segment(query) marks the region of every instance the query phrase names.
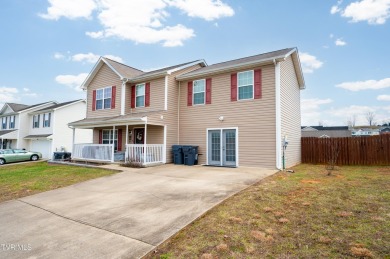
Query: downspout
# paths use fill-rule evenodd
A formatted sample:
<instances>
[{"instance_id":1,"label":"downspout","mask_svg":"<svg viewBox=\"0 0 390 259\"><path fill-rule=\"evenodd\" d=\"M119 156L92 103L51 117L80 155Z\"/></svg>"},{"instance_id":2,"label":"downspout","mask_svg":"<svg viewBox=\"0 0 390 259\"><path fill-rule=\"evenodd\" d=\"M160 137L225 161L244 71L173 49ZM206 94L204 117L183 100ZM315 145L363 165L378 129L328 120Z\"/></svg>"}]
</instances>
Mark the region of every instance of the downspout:
<instances>
[{"instance_id":1,"label":"downspout","mask_svg":"<svg viewBox=\"0 0 390 259\"><path fill-rule=\"evenodd\" d=\"M275 66L275 112L276 110L275 116L276 122L275 126L276 128L276 147L275 145L276 151L276 168L280 170L282 170L281 159L282 154L281 151L281 145L282 141L281 136L281 92L280 71L280 62L274 59L273 62Z\"/></svg>"},{"instance_id":2,"label":"downspout","mask_svg":"<svg viewBox=\"0 0 390 259\"><path fill-rule=\"evenodd\" d=\"M126 94L126 84L128 81L127 77L122 79L121 94L121 115L125 115L125 102L126 98L125 100Z\"/></svg>"},{"instance_id":3,"label":"downspout","mask_svg":"<svg viewBox=\"0 0 390 259\"><path fill-rule=\"evenodd\" d=\"M167 111L168 105L168 75L166 75L165 78L165 88L164 93L165 97L164 102L164 110Z\"/></svg>"},{"instance_id":4,"label":"downspout","mask_svg":"<svg viewBox=\"0 0 390 259\"><path fill-rule=\"evenodd\" d=\"M177 114L178 118L177 131L177 144L180 144L180 104L181 88L181 81L179 81L179 86L178 103Z\"/></svg>"}]
</instances>

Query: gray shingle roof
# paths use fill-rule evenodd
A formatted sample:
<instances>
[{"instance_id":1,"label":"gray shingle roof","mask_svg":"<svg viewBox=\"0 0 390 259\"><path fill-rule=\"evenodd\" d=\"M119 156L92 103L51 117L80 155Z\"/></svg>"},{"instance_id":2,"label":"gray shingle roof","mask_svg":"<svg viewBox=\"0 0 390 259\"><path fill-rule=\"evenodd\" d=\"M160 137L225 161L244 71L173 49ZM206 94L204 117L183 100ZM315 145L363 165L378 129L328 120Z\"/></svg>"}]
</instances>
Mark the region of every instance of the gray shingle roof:
<instances>
[{"instance_id":1,"label":"gray shingle roof","mask_svg":"<svg viewBox=\"0 0 390 259\"><path fill-rule=\"evenodd\" d=\"M201 68L198 69L178 76L178 79L182 78L180 77L185 77L195 75L201 73L205 73L217 70L222 70L222 69L236 66L242 64L254 62L259 62L281 57L286 55L292 51L296 49L294 48L288 48L284 49L261 54L242 58L237 59L218 63Z\"/></svg>"},{"instance_id":2,"label":"gray shingle roof","mask_svg":"<svg viewBox=\"0 0 390 259\"><path fill-rule=\"evenodd\" d=\"M77 99L79 100L75 100L66 102L60 103L44 108L37 111L37 112L41 111L50 110L64 106L72 103L77 102L83 99Z\"/></svg>"},{"instance_id":3,"label":"gray shingle roof","mask_svg":"<svg viewBox=\"0 0 390 259\"><path fill-rule=\"evenodd\" d=\"M17 129L12 129L14 130L1 130L0 132L0 136L4 135L11 132L15 131Z\"/></svg>"},{"instance_id":4,"label":"gray shingle roof","mask_svg":"<svg viewBox=\"0 0 390 259\"><path fill-rule=\"evenodd\" d=\"M15 112L16 112L20 111L29 107L29 105L14 103L7 103L10 108Z\"/></svg>"},{"instance_id":5,"label":"gray shingle roof","mask_svg":"<svg viewBox=\"0 0 390 259\"><path fill-rule=\"evenodd\" d=\"M139 75L144 73L144 72L140 70L129 66L118 62L105 57L103 58L122 76L126 78L131 78Z\"/></svg>"}]
</instances>

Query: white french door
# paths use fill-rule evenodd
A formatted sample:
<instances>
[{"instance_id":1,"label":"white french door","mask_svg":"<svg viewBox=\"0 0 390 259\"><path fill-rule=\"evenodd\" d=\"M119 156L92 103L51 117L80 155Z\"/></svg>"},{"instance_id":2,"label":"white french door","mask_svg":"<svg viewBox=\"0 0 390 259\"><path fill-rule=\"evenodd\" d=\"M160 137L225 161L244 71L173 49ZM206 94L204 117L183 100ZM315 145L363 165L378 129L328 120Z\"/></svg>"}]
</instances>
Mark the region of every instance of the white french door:
<instances>
[{"instance_id":1,"label":"white french door","mask_svg":"<svg viewBox=\"0 0 390 259\"><path fill-rule=\"evenodd\" d=\"M212 129L208 131L208 165L225 166L237 166L237 129Z\"/></svg>"}]
</instances>

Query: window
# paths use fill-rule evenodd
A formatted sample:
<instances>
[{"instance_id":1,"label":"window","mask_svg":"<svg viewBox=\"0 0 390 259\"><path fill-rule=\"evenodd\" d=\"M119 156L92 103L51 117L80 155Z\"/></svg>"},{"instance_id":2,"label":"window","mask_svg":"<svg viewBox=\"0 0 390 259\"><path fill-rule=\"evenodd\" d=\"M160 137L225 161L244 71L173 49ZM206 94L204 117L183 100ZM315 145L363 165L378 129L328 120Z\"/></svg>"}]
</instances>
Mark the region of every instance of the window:
<instances>
[{"instance_id":1,"label":"window","mask_svg":"<svg viewBox=\"0 0 390 259\"><path fill-rule=\"evenodd\" d=\"M145 105L145 84L140 84L136 85L136 107L144 107Z\"/></svg>"},{"instance_id":2,"label":"window","mask_svg":"<svg viewBox=\"0 0 390 259\"><path fill-rule=\"evenodd\" d=\"M96 110L106 109L110 109L111 107L112 88L113 87L106 87L108 88L97 89L96 92Z\"/></svg>"},{"instance_id":3,"label":"window","mask_svg":"<svg viewBox=\"0 0 390 259\"><path fill-rule=\"evenodd\" d=\"M50 127L51 113L46 113L44 114L43 115L43 127Z\"/></svg>"},{"instance_id":4,"label":"window","mask_svg":"<svg viewBox=\"0 0 390 259\"><path fill-rule=\"evenodd\" d=\"M103 130L102 133L102 144L113 144L114 142L114 150L117 150L118 146L118 130L115 130L115 132L112 130Z\"/></svg>"},{"instance_id":5,"label":"window","mask_svg":"<svg viewBox=\"0 0 390 259\"><path fill-rule=\"evenodd\" d=\"M38 115L34 115L33 118L33 128L39 128L40 117L39 113Z\"/></svg>"},{"instance_id":6,"label":"window","mask_svg":"<svg viewBox=\"0 0 390 259\"><path fill-rule=\"evenodd\" d=\"M248 99L253 99L254 72L252 69L251 71L247 71L238 73L238 98L239 100Z\"/></svg>"},{"instance_id":7,"label":"window","mask_svg":"<svg viewBox=\"0 0 390 259\"><path fill-rule=\"evenodd\" d=\"M195 105L204 104L205 102L205 80L203 79L199 80L197 80L193 81L193 104Z\"/></svg>"},{"instance_id":8,"label":"window","mask_svg":"<svg viewBox=\"0 0 390 259\"><path fill-rule=\"evenodd\" d=\"M15 127L15 116L11 116L9 120L9 129L14 129Z\"/></svg>"},{"instance_id":9,"label":"window","mask_svg":"<svg viewBox=\"0 0 390 259\"><path fill-rule=\"evenodd\" d=\"M2 120L2 129L7 129L7 117L3 117Z\"/></svg>"}]
</instances>

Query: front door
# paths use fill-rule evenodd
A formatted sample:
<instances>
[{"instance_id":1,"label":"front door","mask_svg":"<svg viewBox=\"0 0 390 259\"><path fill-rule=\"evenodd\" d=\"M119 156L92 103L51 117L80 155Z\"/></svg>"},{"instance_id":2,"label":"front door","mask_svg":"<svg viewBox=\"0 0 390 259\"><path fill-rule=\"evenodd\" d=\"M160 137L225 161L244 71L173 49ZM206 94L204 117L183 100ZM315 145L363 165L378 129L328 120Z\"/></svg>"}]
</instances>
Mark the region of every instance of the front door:
<instances>
[{"instance_id":1,"label":"front door","mask_svg":"<svg viewBox=\"0 0 390 259\"><path fill-rule=\"evenodd\" d=\"M135 129L134 130L134 144L144 144L144 139L145 129L143 128L137 128Z\"/></svg>"},{"instance_id":2,"label":"front door","mask_svg":"<svg viewBox=\"0 0 390 259\"><path fill-rule=\"evenodd\" d=\"M208 165L225 166L237 166L237 142L236 129L220 129L216 130L208 130Z\"/></svg>"}]
</instances>

